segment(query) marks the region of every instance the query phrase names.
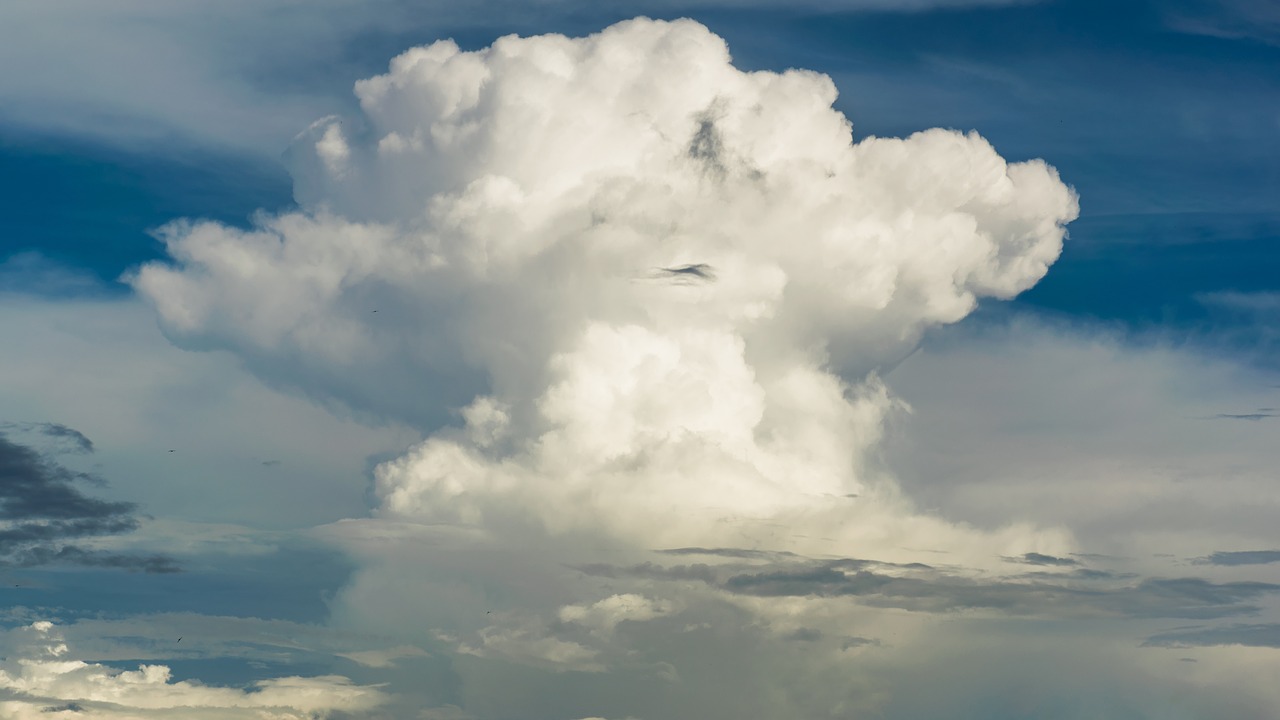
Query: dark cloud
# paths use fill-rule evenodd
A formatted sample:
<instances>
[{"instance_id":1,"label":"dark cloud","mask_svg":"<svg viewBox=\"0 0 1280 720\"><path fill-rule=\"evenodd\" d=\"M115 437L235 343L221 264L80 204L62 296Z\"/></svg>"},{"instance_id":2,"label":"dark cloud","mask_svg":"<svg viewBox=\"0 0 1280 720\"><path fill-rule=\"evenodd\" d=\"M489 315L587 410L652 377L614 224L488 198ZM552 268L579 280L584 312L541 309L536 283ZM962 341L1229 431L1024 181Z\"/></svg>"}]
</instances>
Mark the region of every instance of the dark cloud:
<instances>
[{"instance_id":1,"label":"dark cloud","mask_svg":"<svg viewBox=\"0 0 1280 720\"><path fill-rule=\"evenodd\" d=\"M802 642L816 642L821 640L823 636L822 632L816 629L808 628L801 628L792 632L785 636L787 640Z\"/></svg>"},{"instance_id":2,"label":"dark cloud","mask_svg":"<svg viewBox=\"0 0 1280 720\"><path fill-rule=\"evenodd\" d=\"M578 570L595 576L649 581L698 582L735 594L763 597L842 597L869 606L903 609L918 612L943 613L987 609L1011 615L1039 617L1112 617L1208 619L1253 614L1260 608L1253 603L1267 595L1280 592L1280 585L1258 582L1215 583L1201 578L1145 578L1135 582L1133 576L1080 568L1067 574L1035 573L999 580L979 579L956 569L945 571L919 564L898 565L857 559L829 561L785 560L765 564L700 564L665 566L650 562L623 567L603 564L578 566Z\"/></svg>"},{"instance_id":3,"label":"dark cloud","mask_svg":"<svg viewBox=\"0 0 1280 720\"><path fill-rule=\"evenodd\" d=\"M41 545L28 548L16 554L13 564L22 567L28 567L57 564L69 564L87 567L122 569L157 574L166 574L182 572L180 568L173 559L161 555L139 556L108 553L88 550L72 545L67 545L57 548L47 545Z\"/></svg>"},{"instance_id":4,"label":"dark cloud","mask_svg":"<svg viewBox=\"0 0 1280 720\"><path fill-rule=\"evenodd\" d=\"M1159 634L1149 638L1143 645L1154 647L1195 647L1233 645L1260 647L1280 648L1280 624L1237 624L1221 627L1181 629Z\"/></svg>"},{"instance_id":5,"label":"dark cloud","mask_svg":"<svg viewBox=\"0 0 1280 720\"><path fill-rule=\"evenodd\" d=\"M71 450L81 453L92 453L95 449L91 440L79 431L62 424L45 422L0 422L0 432L7 430L15 430L27 433L38 433L46 437L65 442L71 445Z\"/></svg>"},{"instance_id":6,"label":"dark cloud","mask_svg":"<svg viewBox=\"0 0 1280 720\"><path fill-rule=\"evenodd\" d=\"M716 126L713 111L709 110L698 117L698 127L691 140L688 149L689 157L702 162L708 170L718 176L724 176L727 170L723 159L724 147L720 132Z\"/></svg>"},{"instance_id":7,"label":"dark cloud","mask_svg":"<svg viewBox=\"0 0 1280 720\"><path fill-rule=\"evenodd\" d=\"M812 628L800 628L785 635L784 639L795 642L811 643L823 641L827 637L822 631ZM856 636L850 636L840 637L834 638L839 641L841 650L847 650L860 647L871 646L876 646L880 644L878 640Z\"/></svg>"},{"instance_id":8,"label":"dark cloud","mask_svg":"<svg viewBox=\"0 0 1280 720\"><path fill-rule=\"evenodd\" d=\"M659 272L665 277L691 280L693 279L711 281L715 279L714 268L708 264L702 263L696 263L678 266L659 268Z\"/></svg>"},{"instance_id":9,"label":"dark cloud","mask_svg":"<svg viewBox=\"0 0 1280 720\"><path fill-rule=\"evenodd\" d=\"M64 425L56 423L41 423L37 425L41 432L50 437L69 440L79 452L91 453L95 450L91 440L80 432Z\"/></svg>"},{"instance_id":10,"label":"dark cloud","mask_svg":"<svg viewBox=\"0 0 1280 720\"><path fill-rule=\"evenodd\" d=\"M624 567L600 563L573 566L579 571L592 576L616 579L638 579L658 581L674 581L678 582L697 581L712 585L719 584L719 570L711 565L704 564L682 565L669 567L647 562Z\"/></svg>"},{"instance_id":11,"label":"dark cloud","mask_svg":"<svg viewBox=\"0 0 1280 720\"><path fill-rule=\"evenodd\" d=\"M1261 412L1236 414L1222 413L1212 416L1212 419L1225 419L1236 420L1257 421L1277 417L1276 413L1268 412Z\"/></svg>"},{"instance_id":12,"label":"dark cloud","mask_svg":"<svg viewBox=\"0 0 1280 720\"><path fill-rule=\"evenodd\" d=\"M84 494L75 483L97 480L88 474L68 469L30 447L16 443L0 432L0 564L23 567L57 564L120 568L155 573L177 572L178 568L171 559L161 556L130 556L87 550L66 541L122 534L135 530L139 524L133 503L101 500ZM70 440L79 451L90 452L93 444L79 432L62 425L46 423L19 428L62 440Z\"/></svg>"},{"instance_id":13,"label":"dark cloud","mask_svg":"<svg viewBox=\"0 0 1280 720\"><path fill-rule=\"evenodd\" d=\"M735 593L764 596L853 596L864 604L927 612L950 612L971 609L990 609L1021 615L1066 616L1176 617L1205 619L1252 613L1259 609L1247 602L1280 590L1280 585L1252 582L1216 584L1200 578L1145 579L1134 585L1104 586L1089 582L983 581L952 575L904 577L864 570L848 573L828 566L796 571L787 570L731 576L721 586Z\"/></svg>"},{"instance_id":14,"label":"dark cloud","mask_svg":"<svg viewBox=\"0 0 1280 720\"><path fill-rule=\"evenodd\" d=\"M1077 568L1067 573L1038 571L1025 573L1017 576L1022 579L1036 580L1060 581L1064 579L1087 580L1118 580L1134 578L1138 576L1132 573L1120 573L1104 570L1085 568Z\"/></svg>"},{"instance_id":15,"label":"dark cloud","mask_svg":"<svg viewBox=\"0 0 1280 720\"><path fill-rule=\"evenodd\" d=\"M1197 564L1207 564L1223 566L1233 566L1266 564L1280 562L1280 550L1255 550L1253 551L1216 552L1207 557L1196 559Z\"/></svg>"},{"instance_id":16,"label":"dark cloud","mask_svg":"<svg viewBox=\"0 0 1280 720\"><path fill-rule=\"evenodd\" d=\"M752 559L769 560L781 558L794 558L799 557L794 553L783 551L766 551L750 549L686 547L668 549L657 551L662 554L671 555L702 555L742 559Z\"/></svg>"},{"instance_id":17,"label":"dark cloud","mask_svg":"<svg viewBox=\"0 0 1280 720\"><path fill-rule=\"evenodd\" d=\"M1035 552L1029 552L1018 558L1006 558L1012 561L1035 565L1050 566L1059 566L1063 567L1072 566L1077 566L1081 563L1073 559L1056 557Z\"/></svg>"},{"instance_id":18,"label":"dark cloud","mask_svg":"<svg viewBox=\"0 0 1280 720\"><path fill-rule=\"evenodd\" d=\"M67 520L117 517L129 513L134 507L131 503L109 502L88 497L72 485L73 481L88 479L88 474L71 471L48 459L29 447L11 442L0 434L0 519L13 520Z\"/></svg>"},{"instance_id":19,"label":"dark cloud","mask_svg":"<svg viewBox=\"0 0 1280 720\"><path fill-rule=\"evenodd\" d=\"M0 547L20 543L47 541L68 538L76 538L127 533L137 529L138 521L130 515L116 516L49 520L38 522L14 523L0 530Z\"/></svg>"}]
</instances>

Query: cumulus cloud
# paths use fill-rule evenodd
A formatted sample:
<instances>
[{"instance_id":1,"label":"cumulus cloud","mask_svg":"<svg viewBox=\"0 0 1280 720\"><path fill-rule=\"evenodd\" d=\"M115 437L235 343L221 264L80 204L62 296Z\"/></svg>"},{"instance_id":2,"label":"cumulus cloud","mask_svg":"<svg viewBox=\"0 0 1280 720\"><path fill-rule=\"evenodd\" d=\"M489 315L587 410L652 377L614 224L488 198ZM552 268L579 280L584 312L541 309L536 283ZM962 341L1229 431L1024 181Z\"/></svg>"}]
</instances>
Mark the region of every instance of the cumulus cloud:
<instances>
[{"instance_id":1,"label":"cumulus cloud","mask_svg":"<svg viewBox=\"0 0 1280 720\"><path fill-rule=\"evenodd\" d=\"M741 72L721 39L696 22L637 19L584 38L509 36L473 53L445 40L397 56L387 73L356 84L360 115L320 120L299 136L288 157L301 210L261 218L247 231L208 222L175 223L161 233L172 261L142 267L129 282L155 306L165 333L184 348L230 350L263 378L373 417L408 422L430 437L374 471L375 518L337 523L322 530L360 560L361 568L333 605L334 621L443 643L466 678L460 698L436 698L482 718L519 715L533 698L485 691L488 686L531 687L546 717L698 717L733 713L795 718L872 706L861 683L839 683L891 630L904 639L925 631L928 621L893 616L903 608L932 613L1088 595L1062 586L970 581L966 574L1017 575L1022 563L1067 558L1077 543L1062 529L1009 522L985 532L919 512L883 468L879 454L886 418L905 409L880 379L930 328L960 321L985 297L1010 298L1045 275L1078 208L1075 195L1042 160L1008 164L979 135L932 129L904 139L855 137L828 77L805 71ZM1192 588L1153 581L1105 612L1142 614L1124 603L1150 602L1198 617L1240 612L1271 586L1211 585L1198 600ZM876 570L846 572L820 564L830 558L871 557ZM769 678L767 687L724 698L745 676ZM930 553L945 553L954 574L915 565ZM679 557L706 554L706 563L682 566Z\"/></svg>"},{"instance_id":2,"label":"cumulus cloud","mask_svg":"<svg viewBox=\"0 0 1280 720\"><path fill-rule=\"evenodd\" d=\"M120 670L109 666L77 660L53 623L39 620L26 628L28 646L0 663L0 712L16 720L43 718L94 718L111 719L172 717L179 712L183 718L223 720L275 718L279 720L299 720L328 717L335 712L369 711L384 702L379 688L357 685L340 676L274 678L257 682L250 690L209 686L189 680L174 681L169 666L140 664L137 670Z\"/></svg>"},{"instance_id":3,"label":"cumulus cloud","mask_svg":"<svg viewBox=\"0 0 1280 720\"><path fill-rule=\"evenodd\" d=\"M877 487L869 459L885 415L896 405L875 374L911 350L924 328L964 318L981 296L1010 297L1039 279L1060 251L1064 224L1076 215L1076 197L1042 161L1008 164L979 136L934 129L905 139L866 138L855 144L829 78L804 71L743 73L732 66L724 42L696 23L635 20L586 38L506 37L480 52L463 52L447 40L409 51L392 62L390 73L357 83L362 117L322 120L301 136L290 155L302 211L263 219L245 232L212 223L177 224L162 234L175 264L145 266L131 282L155 304L166 332L182 345L232 349L263 375L358 409L436 429L448 404L461 407L464 429L441 433L376 473L385 517L501 529L513 507L543 530L603 532L645 545L724 545L726 528L784 548L806 543L776 538L767 523L799 519L840 544L893 535L887 544L965 544L969 535L909 513L891 486ZM1020 551L1069 549L1064 539L1016 529L990 542ZM653 268L715 267L715 281L692 284L651 282Z\"/></svg>"}]
</instances>

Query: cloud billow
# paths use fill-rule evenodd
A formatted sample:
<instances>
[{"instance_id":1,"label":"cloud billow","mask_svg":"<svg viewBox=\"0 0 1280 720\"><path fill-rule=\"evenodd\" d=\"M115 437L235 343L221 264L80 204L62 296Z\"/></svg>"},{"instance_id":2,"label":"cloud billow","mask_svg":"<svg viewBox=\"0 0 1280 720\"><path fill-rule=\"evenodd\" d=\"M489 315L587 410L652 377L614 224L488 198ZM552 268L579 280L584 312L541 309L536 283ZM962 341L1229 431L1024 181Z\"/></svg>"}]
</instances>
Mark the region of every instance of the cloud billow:
<instances>
[{"instance_id":1,"label":"cloud billow","mask_svg":"<svg viewBox=\"0 0 1280 720\"><path fill-rule=\"evenodd\" d=\"M554 533L585 526L670 545L723 544L701 532L719 517L768 518L789 512L825 514L832 501L862 491L871 474L865 462L894 403L875 374L910 351L925 328L962 319L982 296L1009 297L1037 282L1060 252L1065 224L1077 215L1076 197L1041 160L1008 164L978 135L933 129L905 139L867 138L855 143L829 78L809 71L743 72L733 67L723 41L695 22L637 19L585 38L506 36L482 51L463 52L449 40L410 50L393 61L389 73L356 84L363 117L321 120L299 138L290 155L301 211L261 219L249 232L205 222L173 225L163 233L173 263L145 265L131 281L157 307L165 331L181 345L231 349L264 377L379 417L407 420L433 431L453 407L464 406L465 433L442 433L377 473L384 513L436 523L483 524L515 505ZM686 523L652 522L674 503L688 511ZM699 282L652 282L655 267L665 274Z\"/></svg>"},{"instance_id":2,"label":"cloud billow","mask_svg":"<svg viewBox=\"0 0 1280 720\"><path fill-rule=\"evenodd\" d=\"M260 377L376 418L414 423L428 439L375 471L375 517L328 528L364 565L334 604L336 615L386 631L424 627L474 669L596 674L621 668L653 682L678 682L681 673L658 658L677 645L696 658L720 651L727 660L808 673L817 657L840 664L877 646L874 639L793 608L824 605L831 598L802 589L832 574L793 579L794 595L724 578L712 565L690 566L684 579L627 575L606 591L586 568L634 567L656 548L677 548L662 557L725 547L716 563L857 555L909 564L919 548L952 553L951 560L1009 575L1012 556L1040 566L1077 550L1068 532L1014 523L990 531L961 526L917 511L876 460L885 419L902 407L878 376L911 351L928 328L961 320L985 297L1010 298L1038 281L1061 251L1065 225L1077 215L1077 197L1042 160L1008 163L978 134L933 129L905 138L855 138L829 78L809 71L743 72L733 66L724 41L696 22L636 19L587 37L505 37L474 53L445 40L401 54L385 74L358 83L359 117L322 119L300 135L288 156L300 210L259 218L249 231L210 222L179 222L161 231L171 260L142 267L129 282L156 307L164 332L182 347L232 350ZM748 628L692 649L685 630L744 619ZM778 717L841 699L779 696ZM914 580L867 572L866 582L911 594ZM692 717L696 706L674 697L655 717ZM743 652L753 642L767 644L777 655Z\"/></svg>"}]
</instances>

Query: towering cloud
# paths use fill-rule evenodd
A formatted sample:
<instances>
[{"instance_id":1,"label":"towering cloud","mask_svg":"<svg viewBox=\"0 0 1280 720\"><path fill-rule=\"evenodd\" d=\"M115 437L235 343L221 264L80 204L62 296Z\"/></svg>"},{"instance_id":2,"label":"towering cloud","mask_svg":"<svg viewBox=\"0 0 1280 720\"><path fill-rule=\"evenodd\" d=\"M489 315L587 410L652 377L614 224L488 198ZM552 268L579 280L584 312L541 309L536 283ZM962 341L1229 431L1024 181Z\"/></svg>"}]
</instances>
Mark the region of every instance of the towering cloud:
<instances>
[{"instance_id":1,"label":"towering cloud","mask_svg":"<svg viewBox=\"0 0 1280 720\"><path fill-rule=\"evenodd\" d=\"M345 596L353 609L405 577L402 563L433 563L423 593L490 600L482 574L509 588L492 620L458 620L474 606L421 611L462 654L591 671L601 670L630 625L670 623L695 601L640 585L625 591L530 589L504 552L549 563L629 558L653 548L746 548L778 560L795 554L905 560L921 549L950 551L966 562L1008 567L999 557L1036 552L1059 557L1073 549L1066 534L1018 526L985 534L917 513L878 465L875 451L886 415L897 406L877 373L911 351L926 328L963 319L980 297L1008 298L1036 283L1059 254L1066 224L1078 213L1075 195L1043 161L1008 164L978 135L933 129L904 139L854 138L829 78L809 71L743 72L733 66L723 41L696 22L637 19L585 38L506 36L480 52L463 52L448 40L407 51L383 75L356 84L362 116L319 121L299 138L290 155L301 211L260 218L250 231L206 222L174 224L162 234L174 262L144 266L131 281L157 308L166 333L184 347L230 349L264 377L373 416L412 422L430 434L426 442L376 470L377 522L343 529L372 565ZM425 535L470 559L405 559L370 537ZM754 613L782 617L777 600L737 599ZM837 630L828 634L841 652L869 642ZM824 632L800 624L785 637L818 639ZM468 639L450 635L489 624Z\"/></svg>"},{"instance_id":2,"label":"towering cloud","mask_svg":"<svg viewBox=\"0 0 1280 720\"><path fill-rule=\"evenodd\" d=\"M484 524L513 501L553 532L590 524L658 544L704 543L717 518L772 518L782 511L808 512L867 489L862 461L891 402L873 373L910 350L924 327L962 319L981 295L1008 297L1032 285L1059 254L1064 224L1076 215L1076 198L1041 161L1007 165L981 137L934 129L904 140L869 138L855 144L829 78L805 71L743 73L732 66L724 42L696 23L635 20L587 38L505 37L484 51L463 53L448 40L404 53L387 74L357 84L363 118L319 121L291 153L302 211L265 219L250 232L208 223L172 225L164 235L176 266L145 266L133 283L157 305L165 328L180 344L231 348L267 375L361 410L435 426L451 403L464 404L465 434L442 433L378 474L387 513L437 522Z\"/></svg>"}]
</instances>

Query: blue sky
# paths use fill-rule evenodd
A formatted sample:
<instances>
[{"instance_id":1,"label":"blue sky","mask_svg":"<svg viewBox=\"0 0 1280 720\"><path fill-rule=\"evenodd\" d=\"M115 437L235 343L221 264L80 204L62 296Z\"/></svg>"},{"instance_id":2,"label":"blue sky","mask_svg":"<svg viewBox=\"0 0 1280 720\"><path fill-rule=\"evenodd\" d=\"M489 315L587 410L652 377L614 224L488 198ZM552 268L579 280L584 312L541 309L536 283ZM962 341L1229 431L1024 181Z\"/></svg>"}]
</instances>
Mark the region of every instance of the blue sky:
<instances>
[{"instance_id":1,"label":"blue sky","mask_svg":"<svg viewBox=\"0 0 1280 720\"><path fill-rule=\"evenodd\" d=\"M404 0L186 4L17 1L0 11L0 474L5 472L0 707L18 717L166 717L165 683L211 718L253 717L254 707L338 717L693 719L759 710L780 717L1258 717L1276 714L1277 625L1276 424L1280 415L1280 10L1251 0L971 2L573 2L442 4ZM117 684L140 664L169 666L172 676L113 702L76 684L24 687L18 660L69 657ZM561 61L585 78L630 52L617 84L526 74L558 40L502 45L502 35L586 37L639 15L701 25L618 25L611 57L583 39ZM466 125L435 99L471 82L470 57L488 74ZM391 66L392 57L451 37L458 63ZM655 163L680 125L695 129L685 160ZM758 88L738 72L810 70ZM960 132L875 144L936 127ZM751 195L756 177L771 177L775 195ZM830 106L852 123L852 151ZM652 111L652 132L629 123ZM733 690L748 675L759 692Z\"/></svg>"}]
</instances>

